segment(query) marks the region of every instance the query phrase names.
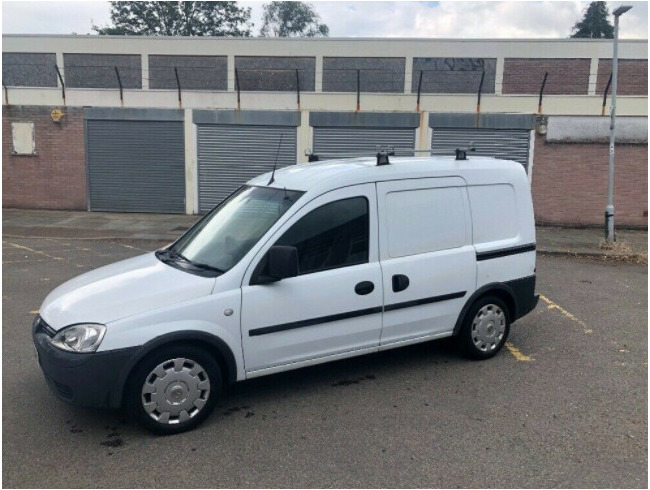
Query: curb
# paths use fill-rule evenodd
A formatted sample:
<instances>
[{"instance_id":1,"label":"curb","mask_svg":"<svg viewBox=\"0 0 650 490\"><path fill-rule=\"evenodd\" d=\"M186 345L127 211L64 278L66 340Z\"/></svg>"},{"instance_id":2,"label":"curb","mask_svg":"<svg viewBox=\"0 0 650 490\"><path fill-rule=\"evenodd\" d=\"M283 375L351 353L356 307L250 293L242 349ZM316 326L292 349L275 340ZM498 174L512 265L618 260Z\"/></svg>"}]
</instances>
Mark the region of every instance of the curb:
<instances>
[{"instance_id":1,"label":"curb","mask_svg":"<svg viewBox=\"0 0 650 490\"><path fill-rule=\"evenodd\" d=\"M627 261L635 257L639 257L644 256L640 253L626 254L610 254L602 252L580 252L564 250L560 250L538 249L537 252L542 255L550 256L565 257L590 258L595 259L603 259L621 261Z\"/></svg>"}]
</instances>

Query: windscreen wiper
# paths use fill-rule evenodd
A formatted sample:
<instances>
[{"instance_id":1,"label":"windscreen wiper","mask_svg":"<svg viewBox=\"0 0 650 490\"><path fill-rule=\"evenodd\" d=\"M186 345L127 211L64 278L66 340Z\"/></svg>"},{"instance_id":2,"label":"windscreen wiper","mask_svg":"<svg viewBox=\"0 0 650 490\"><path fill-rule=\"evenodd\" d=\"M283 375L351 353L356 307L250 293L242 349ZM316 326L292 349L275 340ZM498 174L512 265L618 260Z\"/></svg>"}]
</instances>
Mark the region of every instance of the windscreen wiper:
<instances>
[{"instance_id":1,"label":"windscreen wiper","mask_svg":"<svg viewBox=\"0 0 650 490\"><path fill-rule=\"evenodd\" d=\"M200 270L213 271L222 274L225 272L220 269L210 265L197 262L191 260L186 257L180 253L172 249L168 249L168 256L173 260L182 261L182 262Z\"/></svg>"},{"instance_id":2,"label":"windscreen wiper","mask_svg":"<svg viewBox=\"0 0 650 490\"><path fill-rule=\"evenodd\" d=\"M222 274L224 273L224 271L211 265L190 261L189 259L185 259L188 263L195 267L199 269L213 271Z\"/></svg>"}]
</instances>

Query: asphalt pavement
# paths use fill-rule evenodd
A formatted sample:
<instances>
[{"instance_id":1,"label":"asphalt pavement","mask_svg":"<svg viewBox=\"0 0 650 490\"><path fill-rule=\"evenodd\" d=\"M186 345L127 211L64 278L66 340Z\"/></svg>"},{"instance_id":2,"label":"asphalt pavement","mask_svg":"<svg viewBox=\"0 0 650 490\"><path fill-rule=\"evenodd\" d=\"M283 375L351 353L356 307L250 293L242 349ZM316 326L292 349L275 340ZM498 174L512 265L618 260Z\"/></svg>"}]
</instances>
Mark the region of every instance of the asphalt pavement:
<instances>
[{"instance_id":1,"label":"asphalt pavement","mask_svg":"<svg viewBox=\"0 0 650 490\"><path fill-rule=\"evenodd\" d=\"M152 436L115 412L77 408L58 400L47 388L35 358L30 335L31 322L45 296L52 288L79 273L156 248L164 243L130 239L110 240L3 238L3 358L2 363L3 409L3 487L621 487L648 487L648 365L647 266L559 257L538 257L538 290L543 296L536 310L513 326L508 347L490 361L472 362L461 357L449 341L432 342L252 380L235 385L204 424L192 432L167 437Z\"/></svg>"}]
</instances>

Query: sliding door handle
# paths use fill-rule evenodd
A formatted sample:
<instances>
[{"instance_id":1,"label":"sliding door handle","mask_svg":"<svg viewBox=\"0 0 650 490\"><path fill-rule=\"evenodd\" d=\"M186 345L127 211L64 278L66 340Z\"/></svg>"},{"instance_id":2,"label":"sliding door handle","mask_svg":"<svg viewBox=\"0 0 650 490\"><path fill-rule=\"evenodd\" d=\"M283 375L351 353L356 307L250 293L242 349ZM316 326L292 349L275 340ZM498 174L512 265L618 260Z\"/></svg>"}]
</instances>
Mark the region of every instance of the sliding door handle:
<instances>
[{"instance_id":1,"label":"sliding door handle","mask_svg":"<svg viewBox=\"0 0 650 490\"><path fill-rule=\"evenodd\" d=\"M409 279L406 275L398 274L392 276L392 288L393 292L399 292L407 289L410 283Z\"/></svg>"}]
</instances>

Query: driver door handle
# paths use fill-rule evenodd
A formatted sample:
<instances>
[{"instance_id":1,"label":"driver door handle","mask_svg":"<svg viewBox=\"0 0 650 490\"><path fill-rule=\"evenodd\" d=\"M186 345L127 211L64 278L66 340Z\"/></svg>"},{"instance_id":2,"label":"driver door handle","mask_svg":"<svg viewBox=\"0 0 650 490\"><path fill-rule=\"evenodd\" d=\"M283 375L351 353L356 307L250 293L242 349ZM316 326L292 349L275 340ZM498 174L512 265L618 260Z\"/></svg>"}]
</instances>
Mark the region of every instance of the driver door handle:
<instances>
[{"instance_id":1,"label":"driver door handle","mask_svg":"<svg viewBox=\"0 0 650 490\"><path fill-rule=\"evenodd\" d=\"M371 293L374 289L374 285L375 284L370 281L362 281L355 286L355 290L356 294L361 295L366 295Z\"/></svg>"}]
</instances>

